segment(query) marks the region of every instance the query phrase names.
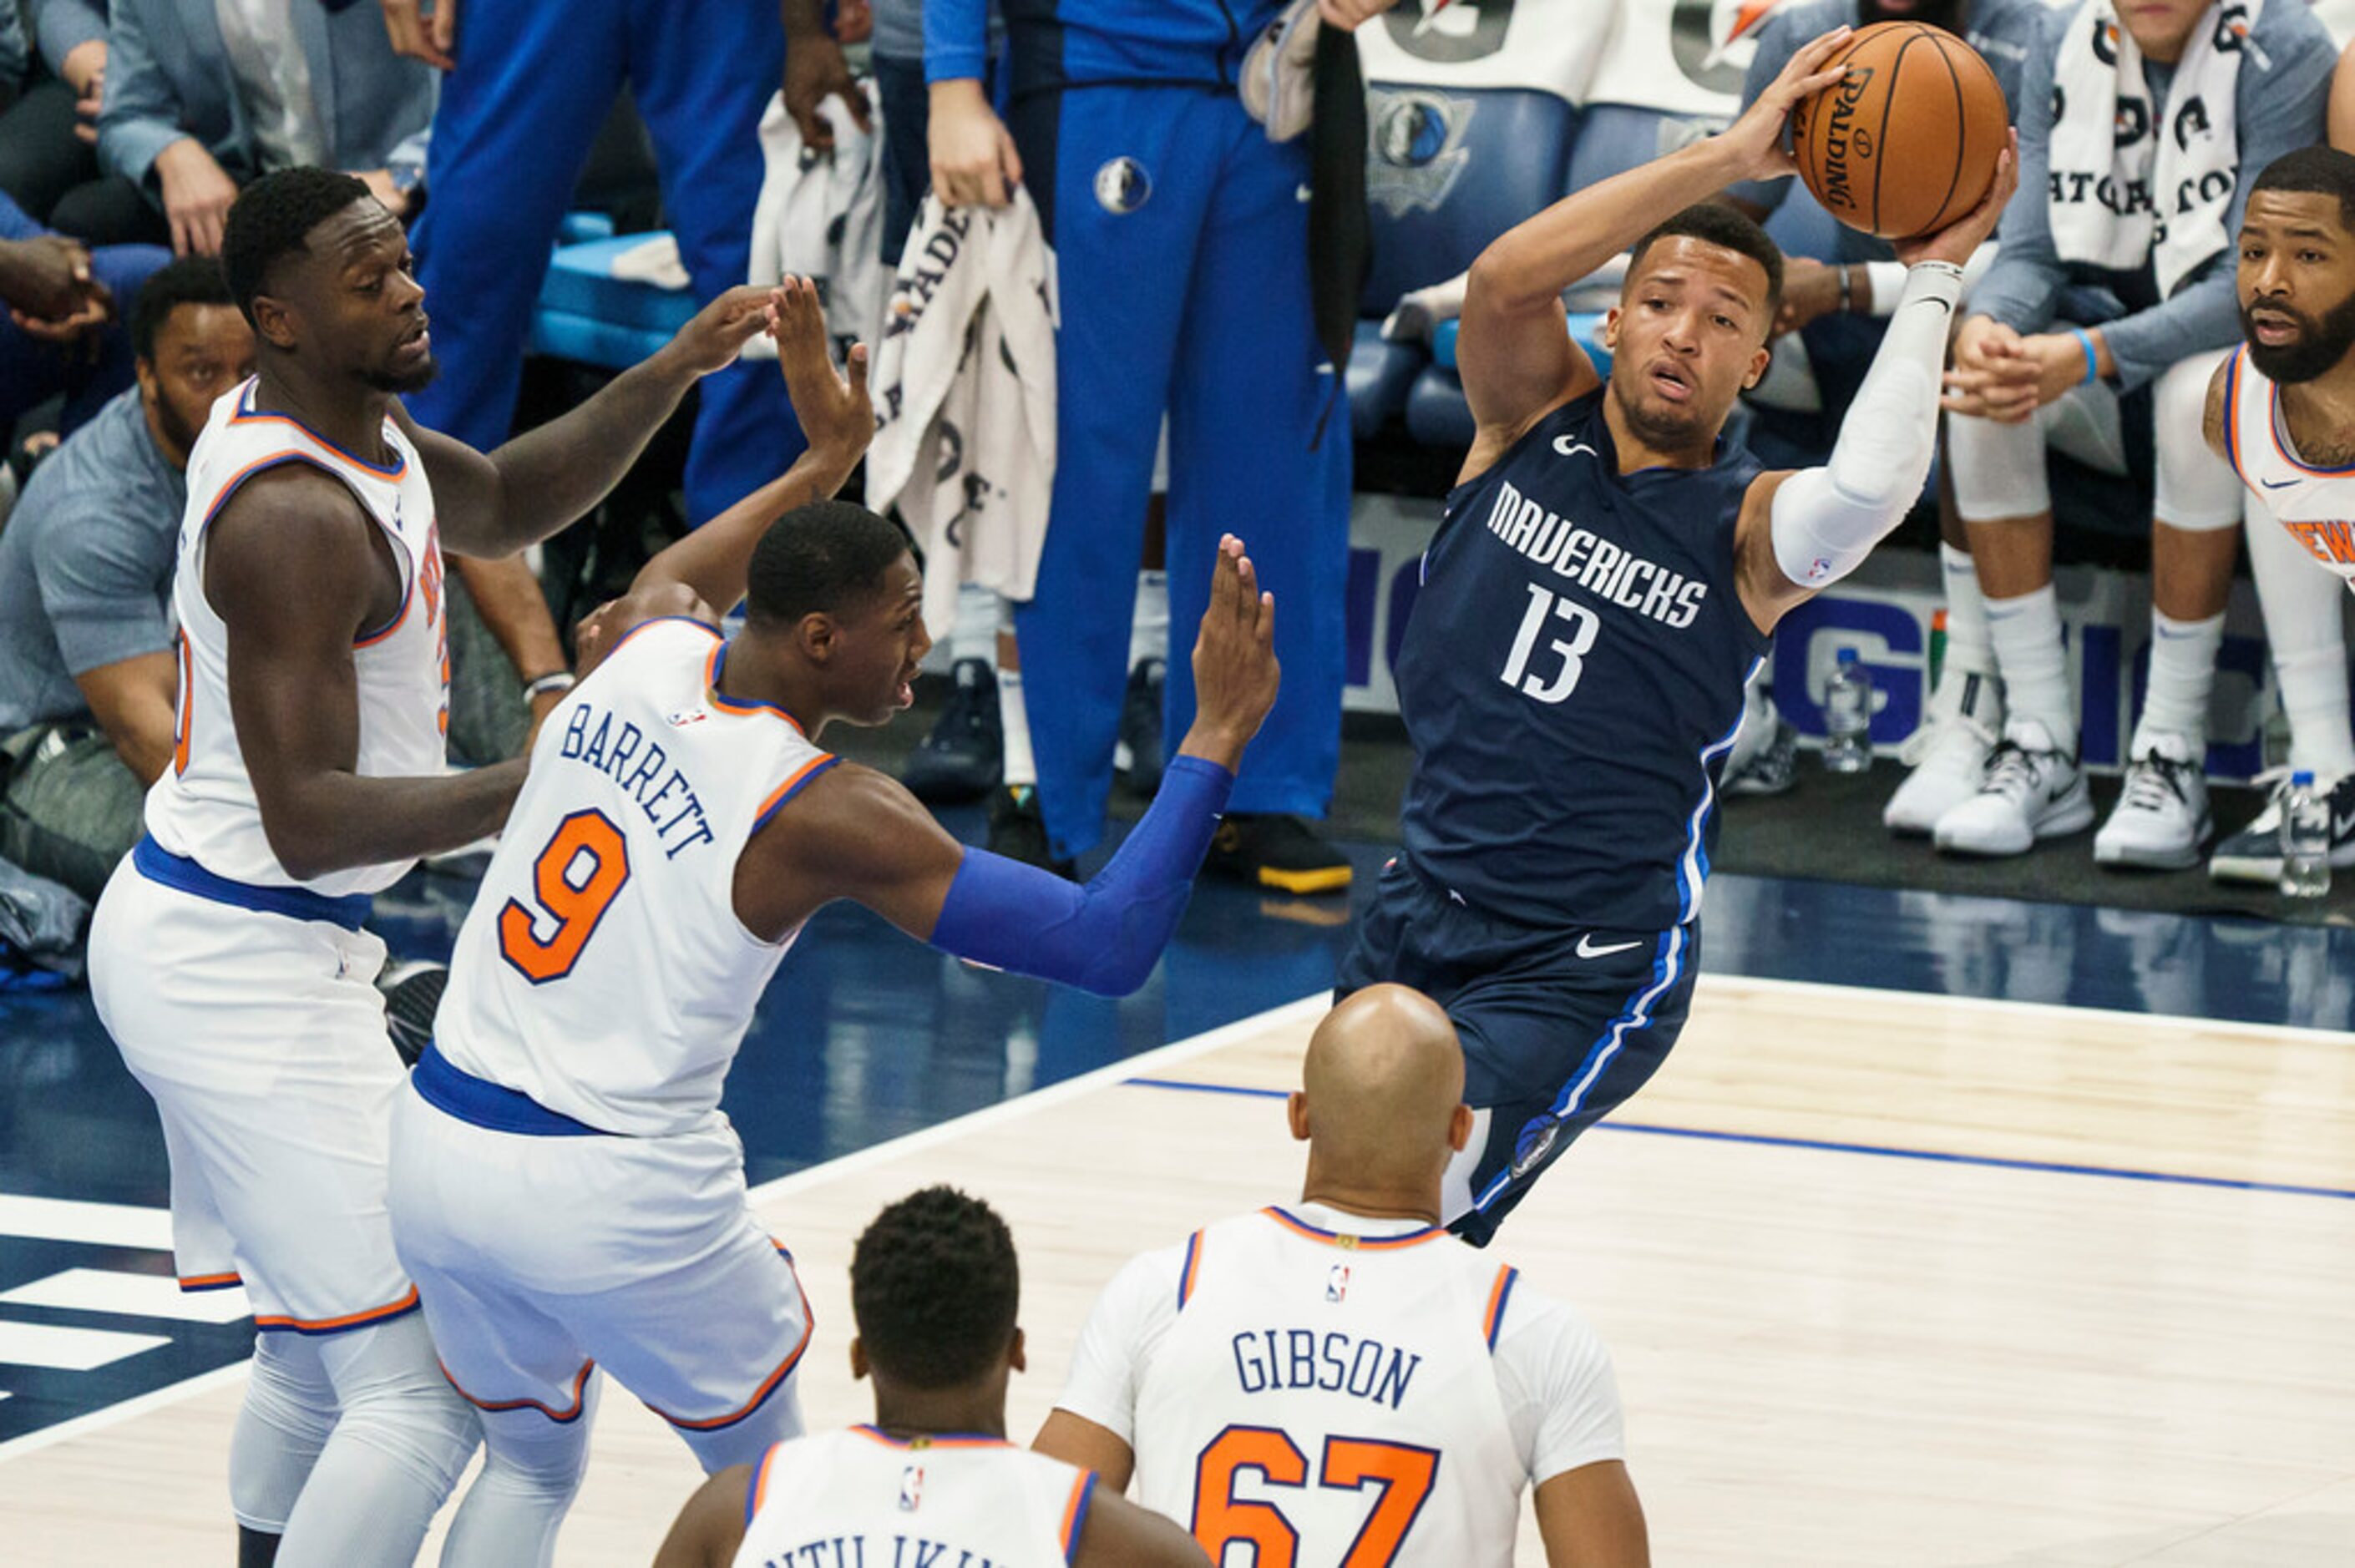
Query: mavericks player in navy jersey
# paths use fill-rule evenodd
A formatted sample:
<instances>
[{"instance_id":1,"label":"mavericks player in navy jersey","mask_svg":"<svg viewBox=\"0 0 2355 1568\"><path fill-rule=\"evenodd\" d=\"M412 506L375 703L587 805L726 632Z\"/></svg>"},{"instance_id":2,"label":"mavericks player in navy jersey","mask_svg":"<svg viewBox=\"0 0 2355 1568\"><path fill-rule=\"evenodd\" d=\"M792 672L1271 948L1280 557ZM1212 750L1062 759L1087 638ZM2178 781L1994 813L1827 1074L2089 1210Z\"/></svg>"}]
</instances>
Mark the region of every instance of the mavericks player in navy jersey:
<instances>
[{"instance_id":1,"label":"mavericks player in navy jersey","mask_svg":"<svg viewBox=\"0 0 2355 1568\"><path fill-rule=\"evenodd\" d=\"M1791 104L1840 77L1822 67L1847 28L1809 43L1727 132L1570 196L1493 242L1470 272L1458 359L1478 431L1424 563L1424 579L1396 666L1396 685L1416 758L1402 811L1402 853L1384 873L1339 975L1342 994L1384 980L1419 988L1446 1007L1462 1038L1476 1130L1446 1182L1446 1217L1465 1238L1483 1244L1545 1164L1656 1071L1682 1025L1692 988L1717 779L1742 718L1743 687L1781 616L1857 566L1919 494L1934 450L1939 378L1963 262L1991 231L2017 179L2009 153L1983 204L1943 232L1897 245L1909 279L1885 339L1825 468L1772 473L1719 438L1735 397L1766 370L1782 260L1764 231L1729 207L1696 204L1733 183L1793 174L1784 127ZM1607 383L1566 332L1561 291L1630 245L1634 259L1603 337L1614 357Z\"/></svg>"}]
</instances>

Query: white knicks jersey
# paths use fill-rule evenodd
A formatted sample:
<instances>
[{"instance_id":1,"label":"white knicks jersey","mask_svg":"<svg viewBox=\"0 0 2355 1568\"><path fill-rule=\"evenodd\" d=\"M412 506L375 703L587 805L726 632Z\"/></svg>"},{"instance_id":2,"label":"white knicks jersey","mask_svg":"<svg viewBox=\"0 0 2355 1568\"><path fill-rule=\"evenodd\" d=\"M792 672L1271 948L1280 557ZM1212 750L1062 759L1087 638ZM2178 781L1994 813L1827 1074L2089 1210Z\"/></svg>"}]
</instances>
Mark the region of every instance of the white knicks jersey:
<instances>
[{"instance_id":1,"label":"white knicks jersey","mask_svg":"<svg viewBox=\"0 0 2355 1568\"><path fill-rule=\"evenodd\" d=\"M2228 460L2249 490L2261 498L2265 508L2318 562L2355 587L2355 468L2330 470L2309 465L2296 455L2280 404L2279 388L2251 364L2244 344L2227 358L2224 427Z\"/></svg>"},{"instance_id":2,"label":"white knicks jersey","mask_svg":"<svg viewBox=\"0 0 2355 1568\"><path fill-rule=\"evenodd\" d=\"M833 762L781 707L727 700L716 691L726 651L719 633L692 619L665 618L635 627L543 724L526 782L456 945L450 981L437 1015L436 1047L451 1065L599 1130L639 1137L693 1131L716 1115L724 1079L762 992L793 940L760 941L737 917L731 895L738 859L753 833Z\"/></svg>"},{"instance_id":3,"label":"white knicks jersey","mask_svg":"<svg viewBox=\"0 0 2355 1568\"><path fill-rule=\"evenodd\" d=\"M1188 1526L1214 1563L1228 1568L1277 1555L1304 1568L1336 1568L1344 1563L1470 1568L1511 1563L1526 1474L1492 1363L1492 1348L1518 1276L1434 1227L1380 1236L1327 1230L1275 1207L1208 1226L1188 1242L1174 1319L1142 1373L1134 1396L1136 1499ZM1296 1552L1277 1546L1275 1537L1297 1537Z\"/></svg>"},{"instance_id":4,"label":"white knicks jersey","mask_svg":"<svg viewBox=\"0 0 2355 1568\"><path fill-rule=\"evenodd\" d=\"M383 778L436 776L446 772L449 663L442 562L431 487L418 454L390 418L382 428L393 466L382 469L343 451L287 416L253 412L256 381L250 378L217 400L191 453L173 592L178 635L179 689L173 763L149 791L144 807L145 828L163 849L191 859L215 875L255 885L306 888L328 896L375 893L400 880L414 861L357 866L302 881L284 871L270 847L232 720L228 694L227 631L204 591L204 554L209 525L247 480L287 463L306 463L340 480L385 534L401 577L400 607L388 624L362 634L352 645L358 708L357 774Z\"/></svg>"},{"instance_id":5,"label":"white knicks jersey","mask_svg":"<svg viewBox=\"0 0 2355 1568\"><path fill-rule=\"evenodd\" d=\"M862 1426L796 1439L773 1446L756 1467L747 1499L746 1531L732 1568L1044 1568L1071 1561L1088 1511L1094 1475L995 1438L949 1436L901 1440Z\"/></svg>"}]
</instances>

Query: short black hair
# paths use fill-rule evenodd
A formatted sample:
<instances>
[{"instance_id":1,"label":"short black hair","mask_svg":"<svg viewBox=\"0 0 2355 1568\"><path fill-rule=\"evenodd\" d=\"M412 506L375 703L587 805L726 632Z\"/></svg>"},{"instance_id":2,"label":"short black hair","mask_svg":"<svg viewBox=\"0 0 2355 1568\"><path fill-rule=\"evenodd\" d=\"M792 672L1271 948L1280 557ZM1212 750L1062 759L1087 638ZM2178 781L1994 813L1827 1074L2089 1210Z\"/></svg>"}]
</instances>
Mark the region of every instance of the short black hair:
<instances>
[{"instance_id":1,"label":"short black hair","mask_svg":"<svg viewBox=\"0 0 2355 1568\"><path fill-rule=\"evenodd\" d=\"M2252 194L2267 190L2336 196L2339 203L2342 226L2355 233L2355 154L2321 143L2289 152L2274 160L2260 173L2251 190Z\"/></svg>"},{"instance_id":2,"label":"short black hair","mask_svg":"<svg viewBox=\"0 0 2355 1568\"><path fill-rule=\"evenodd\" d=\"M307 238L316 226L371 194L364 182L353 175L301 165L265 175L245 186L228 211L219 261L234 301L253 326L252 300L265 290L269 270L282 256L305 252Z\"/></svg>"},{"instance_id":3,"label":"short black hair","mask_svg":"<svg viewBox=\"0 0 2355 1568\"><path fill-rule=\"evenodd\" d=\"M130 320L130 334L136 357L153 362L156 338L175 309L184 305L229 305L235 302L218 258L191 255L175 259L151 276L139 290Z\"/></svg>"},{"instance_id":4,"label":"short black hair","mask_svg":"<svg viewBox=\"0 0 2355 1568\"><path fill-rule=\"evenodd\" d=\"M755 547L748 568L748 617L773 626L790 625L813 611L845 612L879 591L883 575L910 547L899 527L861 505L832 499L811 502L787 513L770 526Z\"/></svg>"},{"instance_id":5,"label":"short black hair","mask_svg":"<svg viewBox=\"0 0 2355 1568\"><path fill-rule=\"evenodd\" d=\"M1636 278L1646 251L1658 241L1676 237L1689 237L1740 253L1760 263L1768 281L1763 323L1770 333L1783 296L1784 258L1777 245L1756 222L1724 202L1710 200L1695 204L1671 216L1640 238L1633 249L1626 276Z\"/></svg>"},{"instance_id":6,"label":"short black hair","mask_svg":"<svg viewBox=\"0 0 2355 1568\"><path fill-rule=\"evenodd\" d=\"M1018 1324L1019 1265L1008 1227L987 1203L944 1184L911 1193L884 1209L856 1243L850 1271L854 1323L870 1366L897 1383L917 1389L934 1390L960 1386L983 1377L1007 1350Z\"/></svg>"}]
</instances>

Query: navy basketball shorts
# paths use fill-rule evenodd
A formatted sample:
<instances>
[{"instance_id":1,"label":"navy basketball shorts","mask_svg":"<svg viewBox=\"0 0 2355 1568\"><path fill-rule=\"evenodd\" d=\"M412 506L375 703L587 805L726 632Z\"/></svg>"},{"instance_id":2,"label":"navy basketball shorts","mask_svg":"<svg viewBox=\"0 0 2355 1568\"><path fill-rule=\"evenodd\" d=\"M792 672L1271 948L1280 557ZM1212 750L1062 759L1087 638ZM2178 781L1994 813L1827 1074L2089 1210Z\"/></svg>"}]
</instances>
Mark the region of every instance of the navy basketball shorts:
<instances>
[{"instance_id":1,"label":"navy basketball shorts","mask_svg":"<svg viewBox=\"0 0 2355 1568\"><path fill-rule=\"evenodd\" d=\"M1484 1245L1537 1178L1580 1134L1634 1094L1657 1070L1678 1036L1689 1011L1699 959L1698 922L1659 933L1529 927L1480 913L1411 868L1401 856L1384 867L1337 979L1336 1000L1371 984L1392 981L1420 990L1444 1007L1458 1032L1466 1063L1465 1101L1481 1116L1467 1191L1454 1182L1463 1164L1451 1168L1449 1227L1475 1245Z\"/></svg>"}]
</instances>

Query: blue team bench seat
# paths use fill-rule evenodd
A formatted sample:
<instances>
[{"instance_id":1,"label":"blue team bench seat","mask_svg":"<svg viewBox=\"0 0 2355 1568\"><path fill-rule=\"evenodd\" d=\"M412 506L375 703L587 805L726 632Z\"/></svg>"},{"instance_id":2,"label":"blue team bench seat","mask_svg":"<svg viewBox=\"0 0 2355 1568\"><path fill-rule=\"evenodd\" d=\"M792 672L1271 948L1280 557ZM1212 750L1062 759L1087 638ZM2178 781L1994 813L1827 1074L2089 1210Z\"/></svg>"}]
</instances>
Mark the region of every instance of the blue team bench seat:
<instances>
[{"instance_id":1,"label":"blue team bench seat","mask_svg":"<svg viewBox=\"0 0 2355 1568\"><path fill-rule=\"evenodd\" d=\"M1476 432L1476 425L1464 393L1455 358L1459 323L1452 321L1442 324L1433 334L1433 364L1419 375L1406 396L1405 417L1410 434L1422 444L1446 447L1468 446ZM1600 343L1601 313L1573 313L1568 317L1570 332L1605 377L1609 375L1613 356Z\"/></svg>"},{"instance_id":2,"label":"blue team bench seat","mask_svg":"<svg viewBox=\"0 0 2355 1568\"><path fill-rule=\"evenodd\" d=\"M1420 344L1394 342L1382 338L1380 321L1361 320L1357 324L1346 376L1346 387L1350 403L1353 435L1359 440L1372 439L1394 415L1401 414L1417 374L1427 364L1428 355Z\"/></svg>"},{"instance_id":3,"label":"blue team bench seat","mask_svg":"<svg viewBox=\"0 0 2355 1568\"><path fill-rule=\"evenodd\" d=\"M658 232L615 236L597 214L575 214L567 218L567 240L555 249L540 292L528 346L531 353L616 369L627 368L661 348L695 313L698 305L690 291L662 288L646 281L614 277L614 258L662 236ZM572 239L573 235L595 235L601 220L605 233L599 237Z\"/></svg>"}]
</instances>

